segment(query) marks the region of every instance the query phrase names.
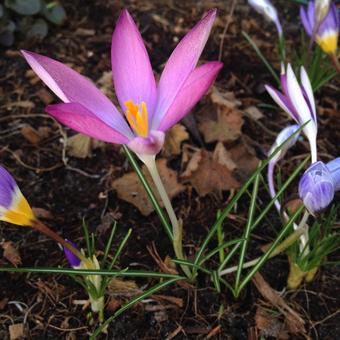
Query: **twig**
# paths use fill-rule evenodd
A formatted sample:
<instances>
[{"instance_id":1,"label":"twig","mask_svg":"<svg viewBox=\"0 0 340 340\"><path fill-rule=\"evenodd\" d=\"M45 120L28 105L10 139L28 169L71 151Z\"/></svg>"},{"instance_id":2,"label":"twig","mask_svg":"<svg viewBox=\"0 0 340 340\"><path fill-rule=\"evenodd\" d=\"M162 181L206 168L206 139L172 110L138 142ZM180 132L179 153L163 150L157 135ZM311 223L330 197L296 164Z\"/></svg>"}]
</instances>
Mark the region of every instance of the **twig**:
<instances>
[{"instance_id":1,"label":"twig","mask_svg":"<svg viewBox=\"0 0 340 340\"><path fill-rule=\"evenodd\" d=\"M218 60L221 61L224 47L224 42L225 36L227 32L231 22L231 20L233 16L236 5L237 0L233 0L231 7L230 12L226 21L226 22L222 35L219 47L219 53Z\"/></svg>"}]
</instances>

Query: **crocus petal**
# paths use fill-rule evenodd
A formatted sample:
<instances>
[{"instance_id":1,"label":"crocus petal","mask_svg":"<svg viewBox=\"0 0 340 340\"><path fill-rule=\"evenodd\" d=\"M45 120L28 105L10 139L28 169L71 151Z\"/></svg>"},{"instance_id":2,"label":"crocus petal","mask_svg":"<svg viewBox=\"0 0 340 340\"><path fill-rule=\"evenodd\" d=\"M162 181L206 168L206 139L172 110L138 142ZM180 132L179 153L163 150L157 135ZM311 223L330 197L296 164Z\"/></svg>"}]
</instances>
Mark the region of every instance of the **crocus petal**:
<instances>
[{"instance_id":1,"label":"crocus petal","mask_svg":"<svg viewBox=\"0 0 340 340\"><path fill-rule=\"evenodd\" d=\"M307 96L309 109L312 113L312 117L314 120L315 124L317 124L316 111L315 101L312 87L307 73L304 67L301 67L300 73L301 83L305 92Z\"/></svg>"},{"instance_id":2,"label":"crocus petal","mask_svg":"<svg viewBox=\"0 0 340 340\"><path fill-rule=\"evenodd\" d=\"M335 191L333 178L329 170L323 162L319 161L314 163L306 170L301 179L299 183L299 197L303 200L304 204L311 214L315 214L325 209L333 200Z\"/></svg>"},{"instance_id":3,"label":"crocus petal","mask_svg":"<svg viewBox=\"0 0 340 340\"><path fill-rule=\"evenodd\" d=\"M6 169L0 166L0 206L1 206L8 209L12 201L12 196L16 189L17 185L14 179L13 178Z\"/></svg>"},{"instance_id":4,"label":"crocus petal","mask_svg":"<svg viewBox=\"0 0 340 340\"><path fill-rule=\"evenodd\" d=\"M289 97L294 107L297 111L299 115L299 119L301 124L305 123L306 122L311 119L312 119L311 113L304 97L300 86L290 64L288 64L287 69L287 94Z\"/></svg>"},{"instance_id":5,"label":"crocus petal","mask_svg":"<svg viewBox=\"0 0 340 340\"><path fill-rule=\"evenodd\" d=\"M185 116L207 91L214 81L223 64L219 62L210 62L196 68L190 75L184 84L181 90L160 123L158 130L165 131L175 124Z\"/></svg>"},{"instance_id":6,"label":"crocus petal","mask_svg":"<svg viewBox=\"0 0 340 340\"><path fill-rule=\"evenodd\" d=\"M267 91L274 101L287 113L298 123L300 124L300 122L294 108L292 106L288 98L285 96L280 92L269 85L265 85L265 87Z\"/></svg>"},{"instance_id":7,"label":"crocus petal","mask_svg":"<svg viewBox=\"0 0 340 340\"><path fill-rule=\"evenodd\" d=\"M268 154L269 158L275 150L282 144L292 136L300 127L299 125L290 125L292 126L288 126L281 131L278 135ZM277 152L275 156L270 160L271 163L275 163L282 159L288 150L290 148L296 143L300 135L300 132L298 132L287 142L283 145L279 152Z\"/></svg>"},{"instance_id":8,"label":"crocus petal","mask_svg":"<svg viewBox=\"0 0 340 340\"><path fill-rule=\"evenodd\" d=\"M63 102L67 103L71 102L80 104L96 115L100 119L110 126L116 129L120 129L126 136L133 137L132 133L123 117L107 97L88 79L84 77L67 66L55 60L32 52L22 51L24 57L31 67L42 80Z\"/></svg>"},{"instance_id":9,"label":"crocus petal","mask_svg":"<svg viewBox=\"0 0 340 340\"><path fill-rule=\"evenodd\" d=\"M216 14L216 10L210 10L200 22L196 24L194 28L187 33L172 53L167 63L166 64L161 76L158 89L158 96L155 114L153 121L153 127L158 126L164 115L166 113L184 84L188 77L194 69L205 45L212 27Z\"/></svg>"},{"instance_id":10,"label":"crocus petal","mask_svg":"<svg viewBox=\"0 0 340 340\"><path fill-rule=\"evenodd\" d=\"M35 218L31 208L13 178L6 169L0 166L0 221L3 221L22 226L30 226Z\"/></svg>"},{"instance_id":11,"label":"crocus petal","mask_svg":"<svg viewBox=\"0 0 340 340\"><path fill-rule=\"evenodd\" d=\"M120 15L112 36L111 58L112 66L112 75L116 93L123 111L126 110L124 103L129 100L139 104L143 101L147 104L149 114L153 113L156 99L156 84L149 58L141 35L132 18L129 14L127 10L123 10Z\"/></svg>"},{"instance_id":12,"label":"crocus petal","mask_svg":"<svg viewBox=\"0 0 340 340\"><path fill-rule=\"evenodd\" d=\"M326 166L329 170L331 173L334 183L335 191L339 191L340 189L340 157L337 158L327 163Z\"/></svg>"},{"instance_id":13,"label":"crocus petal","mask_svg":"<svg viewBox=\"0 0 340 340\"><path fill-rule=\"evenodd\" d=\"M80 264L81 264L81 260L72 252L69 249L65 247L63 248L65 256L69 263L71 267L76 269L79 268ZM75 243L66 239L66 241L76 249L78 249L78 248Z\"/></svg>"},{"instance_id":14,"label":"crocus petal","mask_svg":"<svg viewBox=\"0 0 340 340\"><path fill-rule=\"evenodd\" d=\"M300 17L305 30L310 37L312 34L313 29L309 20L308 16L304 7L302 5L300 8Z\"/></svg>"},{"instance_id":15,"label":"crocus petal","mask_svg":"<svg viewBox=\"0 0 340 340\"><path fill-rule=\"evenodd\" d=\"M68 103L64 104L56 104L47 106L46 111L58 121L76 131L96 139L111 143L122 144L128 143L129 139L124 135L106 124L102 121L93 113L79 103Z\"/></svg>"}]
</instances>

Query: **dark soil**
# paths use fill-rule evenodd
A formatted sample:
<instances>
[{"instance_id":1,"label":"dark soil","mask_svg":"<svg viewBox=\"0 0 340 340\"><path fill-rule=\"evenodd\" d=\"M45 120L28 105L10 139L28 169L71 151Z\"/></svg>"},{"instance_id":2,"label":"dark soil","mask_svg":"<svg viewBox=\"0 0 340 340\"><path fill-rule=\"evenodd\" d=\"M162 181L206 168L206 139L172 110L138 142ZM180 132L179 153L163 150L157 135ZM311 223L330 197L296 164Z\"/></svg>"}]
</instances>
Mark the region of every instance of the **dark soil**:
<instances>
[{"instance_id":1,"label":"dark soil","mask_svg":"<svg viewBox=\"0 0 340 340\"><path fill-rule=\"evenodd\" d=\"M263 83L273 83L268 72L241 34L241 30L245 30L260 43L262 51L278 68L274 28L251 11L244 1L236 1L235 13L230 13L233 1L157 1L150 0L130 1L63 1L69 18L63 27L51 27L48 37L41 43L18 40L14 47L0 50L0 163L12 172L32 206L45 209L54 216L47 223L65 237L85 246L81 225L83 217L92 231L98 231L98 248L102 249L109 232L102 225L111 218L118 220L118 231L114 247L130 227L134 231L119 262L120 268L125 268L161 271L147 250L153 241L159 254L163 259L168 255L173 256L171 247L156 215L143 217L135 207L119 199L111 187L112 180L131 170L118 146L110 145L94 150L91 157L83 160L69 157L67 167L62 160L62 136L56 124L50 119L39 115L44 113L44 102L38 93L43 87L41 82L33 82L27 64L18 51L23 48L43 54L70 64L83 74L96 81L110 68L110 47L112 30L121 8L126 7L138 23L150 53L154 70L159 73L177 41L185 32L177 33L176 28L189 28L211 7L218 7L218 19L201 60L217 60L220 52L225 65L215 84L219 90L233 92L243 107L262 102L272 103L264 91ZM235 300L227 290L217 293L209 279L203 276L198 279L197 287L187 289L175 284L158 293L183 300L183 308L164 302L154 303L159 309L151 309L152 303L138 304L109 325L107 336L101 335L101 339L255 339L261 337L254 318L259 305L278 313L260 294L254 285L248 285L239 298ZM61 275L14 274L2 273L0 277L0 339L9 339L9 325L25 323L26 337L30 339L86 339L97 325L88 325L85 312L73 300L86 299L86 295L71 278ZM335 339L340 338L339 293L339 272L335 267L325 266L319 272L313 283L301 286L297 291L285 291L288 266L286 256L281 256L267 262L261 273L274 290L280 291L286 302L304 318L306 334L290 335L290 338ZM189 257L194 255L215 218L217 210L225 205L228 193L221 197L211 194L202 199L189 187L172 201L177 212L184 222L186 251ZM1 223L0 235L3 240L12 241L19 250L24 267L48 267L67 266L61 251L54 242L34 231ZM334 81L317 94L319 109L319 154L326 160L339 154L340 123L337 99L340 82ZM264 118L257 122L247 118L243 127L243 140L256 151L258 158L264 158L278 131L288 123L287 116L277 111L263 109ZM279 12L287 26L287 34L291 50L298 44L299 24L297 20L298 6L293 4ZM276 237L272 226L266 223L256 230L250 246L249 260L260 253L260 247ZM241 234L247 212L248 203L246 199L226 222L225 231L232 237ZM32 144L23 136L21 128L28 124L34 128L47 127L51 129L49 137L39 144ZM291 155L303 155L293 162L300 161L309 150L302 142ZM139 287L147 288L158 282L154 280L136 280ZM169 166L180 172L180 156L169 161ZM275 229L279 229L277 214L273 211L269 217ZM203 99L193 112L204 109L207 99ZM195 137L191 136L190 145L202 147ZM296 165L283 162L283 167L289 171ZM11 266L4 258L0 259L0 266ZM223 31L228 20L230 24L224 36ZM127 297L118 297L123 303ZM113 312L107 309L106 317ZM202 145L208 150L212 145Z\"/></svg>"}]
</instances>

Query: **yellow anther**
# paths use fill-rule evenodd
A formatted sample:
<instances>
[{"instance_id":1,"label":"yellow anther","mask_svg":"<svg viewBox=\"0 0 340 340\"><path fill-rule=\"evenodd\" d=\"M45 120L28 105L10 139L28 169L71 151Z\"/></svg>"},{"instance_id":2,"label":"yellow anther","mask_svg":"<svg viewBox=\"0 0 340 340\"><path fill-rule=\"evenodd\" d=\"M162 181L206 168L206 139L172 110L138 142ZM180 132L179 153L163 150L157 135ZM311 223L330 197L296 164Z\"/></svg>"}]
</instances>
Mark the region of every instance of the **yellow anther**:
<instances>
[{"instance_id":1,"label":"yellow anther","mask_svg":"<svg viewBox=\"0 0 340 340\"><path fill-rule=\"evenodd\" d=\"M147 137L149 132L148 123L148 113L146 104L143 100L141 104L142 105L134 104L132 100L129 100L124 103L127 109L126 112L126 117L131 127L135 132L138 135L142 137ZM141 105L141 111L139 110Z\"/></svg>"}]
</instances>

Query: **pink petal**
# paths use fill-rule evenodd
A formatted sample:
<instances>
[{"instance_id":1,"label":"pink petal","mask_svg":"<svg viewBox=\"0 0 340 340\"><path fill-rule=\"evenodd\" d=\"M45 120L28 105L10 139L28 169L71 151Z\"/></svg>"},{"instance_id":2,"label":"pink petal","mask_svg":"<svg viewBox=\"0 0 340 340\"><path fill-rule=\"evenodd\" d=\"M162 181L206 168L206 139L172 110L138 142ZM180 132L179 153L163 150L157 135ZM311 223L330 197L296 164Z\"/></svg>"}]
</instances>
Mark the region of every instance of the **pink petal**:
<instances>
[{"instance_id":1,"label":"pink petal","mask_svg":"<svg viewBox=\"0 0 340 340\"><path fill-rule=\"evenodd\" d=\"M45 84L65 103L71 102L80 104L85 108L92 112L101 120L113 128L118 129L127 136L132 137L133 135L122 115L118 112L116 108L108 98L88 79L84 77L67 66L55 60L38 54L26 51L22 51L22 53L28 63Z\"/></svg>"},{"instance_id":2,"label":"pink petal","mask_svg":"<svg viewBox=\"0 0 340 340\"><path fill-rule=\"evenodd\" d=\"M207 15L190 30L177 46L171 55L163 71L159 82L157 103L155 112L157 116L153 118L155 126L159 125L160 122L179 92L188 77L194 69L205 45L212 27L216 14L216 10L210 10Z\"/></svg>"},{"instance_id":3,"label":"pink petal","mask_svg":"<svg viewBox=\"0 0 340 340\"><path fill-rule=\"evenodd\" d=\"M201 98L207 91L214 81L223 64L220 62L210 62L196 68L187 79L178 95L160 122L159 127L155 127L156 130L164 131L168 129L184 117Z\"/></svg>"},{"instance_id":4,"label":"pink petal","mask_svg":"<svg viewBox=\"0 0 340 340\"><path fill-rule=\"evenodd\" d=\"M58 121L76 131L96 139L111 143L120 144L125 144L129 142L129 139L124 135L106 124L102 121L93 113L79 103L65 103L60 104L48 105L45 110Z\"/></svg>"},{"instance_id":5,"label":"pink petal","mask_svg":"<svg viewBox=\"0 0 340 340\"><path fill-rule=\"evenodd\" d=\"M124 112L126 109L124 103L129 100L139 104L143 101L146 103L149 114L153 113L156 99L156 85L149 57L142 39L141 35L132 18L127 10L123 10L120 15L112 36L111 58L112 66L112 73L115 90L121 106Z\"/></svg>"}]
</instances>

